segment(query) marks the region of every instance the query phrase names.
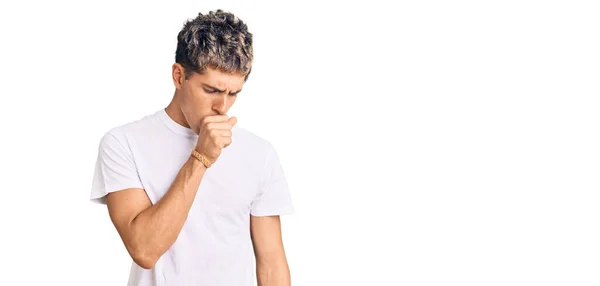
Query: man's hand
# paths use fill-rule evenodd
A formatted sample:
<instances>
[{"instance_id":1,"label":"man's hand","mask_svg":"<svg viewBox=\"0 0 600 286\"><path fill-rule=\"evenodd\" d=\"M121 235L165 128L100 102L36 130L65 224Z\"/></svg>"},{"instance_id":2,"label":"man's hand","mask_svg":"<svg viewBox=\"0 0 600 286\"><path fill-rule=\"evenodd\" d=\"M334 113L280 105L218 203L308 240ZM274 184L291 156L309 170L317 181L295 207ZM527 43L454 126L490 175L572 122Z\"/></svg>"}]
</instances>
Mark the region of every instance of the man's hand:
<instances>
[{"instance_id":1,"label":"man's hand","mask_svg":"<svg viewBox=\"0 0 600 286\"><path fill-rule=\"evenodd\" d=\"M216 161L220 155L222 150L232 143L232 128L237 123L237 119L234 117L229 118L225 115L217 115L215 116L205 116L200 123L198 141L196 146L196 150L212 162Z\"/></svg>"}]
</instances>

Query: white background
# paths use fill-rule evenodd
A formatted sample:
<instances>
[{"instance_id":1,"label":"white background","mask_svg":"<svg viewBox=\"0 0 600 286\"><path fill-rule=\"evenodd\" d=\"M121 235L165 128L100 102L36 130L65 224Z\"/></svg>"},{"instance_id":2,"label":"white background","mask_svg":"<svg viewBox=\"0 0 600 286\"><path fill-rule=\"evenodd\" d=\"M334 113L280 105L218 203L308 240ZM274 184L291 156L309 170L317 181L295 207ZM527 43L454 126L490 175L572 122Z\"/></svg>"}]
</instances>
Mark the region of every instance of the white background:
<instances>
[{"instance_id":1,"label":"white background","mask_svg":"<svg viewBox=\"0 0 600 286\"><path fill-rule=\"evenodd\" d=\"M185 20L219 7L238 14L255 34L255 67L231 114L237 116L240 125L271 141L280 153L298 213L283 219L284 237L294 286L352 285L600 285L600 175L600 17L600 9L588 1L412 1L393 5L367 1L355 4L328 1L268 2L196 1L96 1L19 1L0 4L0 92L2 135L0 153L1 285L126 285L131 262L103 207L88 202L98 142L106 130L166 107L174 91L169 71L174 59L177 33Z\"/></svg>"}]
</instances>

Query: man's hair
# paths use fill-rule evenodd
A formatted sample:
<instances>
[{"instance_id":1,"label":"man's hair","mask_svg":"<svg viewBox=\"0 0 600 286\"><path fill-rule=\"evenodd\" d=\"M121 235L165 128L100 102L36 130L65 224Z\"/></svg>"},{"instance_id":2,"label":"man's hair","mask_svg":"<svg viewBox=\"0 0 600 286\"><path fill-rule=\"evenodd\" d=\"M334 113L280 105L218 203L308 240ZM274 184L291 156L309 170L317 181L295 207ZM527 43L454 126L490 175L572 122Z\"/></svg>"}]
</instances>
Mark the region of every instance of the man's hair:
<instances>
[{"instance_id":1,"label":"man's hair","mask_svg":"<svg viewBox=\"0 0 600 286\"><path fill-rule=\"evenodd\" d=\"M185 77L187 78L195 72L202 73L209 67L228 73L241 73L247 79L251 70L253 58L252 35L247 29L247 25L233 14L219 9L204 15L200 12L197 17L186 22L177 37L178 42L177 45L175 61L183 66L185 70Z\"/></svg>"}]
</instances>

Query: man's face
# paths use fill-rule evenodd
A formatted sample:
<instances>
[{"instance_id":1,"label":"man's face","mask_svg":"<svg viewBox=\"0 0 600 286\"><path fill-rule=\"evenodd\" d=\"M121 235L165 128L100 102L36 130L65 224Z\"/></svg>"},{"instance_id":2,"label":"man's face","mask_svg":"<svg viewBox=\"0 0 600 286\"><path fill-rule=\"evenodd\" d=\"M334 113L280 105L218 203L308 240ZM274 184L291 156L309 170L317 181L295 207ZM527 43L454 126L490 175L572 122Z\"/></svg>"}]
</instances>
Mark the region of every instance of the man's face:
<instances>
[{"instance_id":1,"label":"man's face","mask_svg":"<svg viewBox=\"0 0 600 286\"><path fill-rule=\"evenodd\" d=\"M187 79L180 80L181 84L178 88L181 96L180 103L180 108L190 128L198 134L199 124L200 120L205 116L218 115L222 115L226 114L236 100L237 95L242 89L244 82L244 76L241 74L230 74L211 68L207 68L203 74L195 73Z\"/></svg>"}]
</instances>

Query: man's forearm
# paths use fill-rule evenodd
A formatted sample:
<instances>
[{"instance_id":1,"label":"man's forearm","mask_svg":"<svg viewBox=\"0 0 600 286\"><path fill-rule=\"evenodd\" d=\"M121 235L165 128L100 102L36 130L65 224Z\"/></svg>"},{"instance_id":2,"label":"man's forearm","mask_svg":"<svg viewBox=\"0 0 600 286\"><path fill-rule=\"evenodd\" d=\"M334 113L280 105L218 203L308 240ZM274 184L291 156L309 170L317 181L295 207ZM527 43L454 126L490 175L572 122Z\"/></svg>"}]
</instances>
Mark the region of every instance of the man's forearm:
<instances>
[{"instance_id":1,"label":"man's forearm","mask_svg":"<svg viewBox=\"0 0 600 286\"><path fill-rule=\"evenodd\" d=\"M132 231L136 247L137 256L149 262L148 264L153 265L166 251L176 240L188 216L189 211L193 203L201 181L205 173L206 168L201 162L191 156L182 167L170 187L167 193L154 205L144 210L131 222L130 227Z\"/></svg>"}]
</instances>

